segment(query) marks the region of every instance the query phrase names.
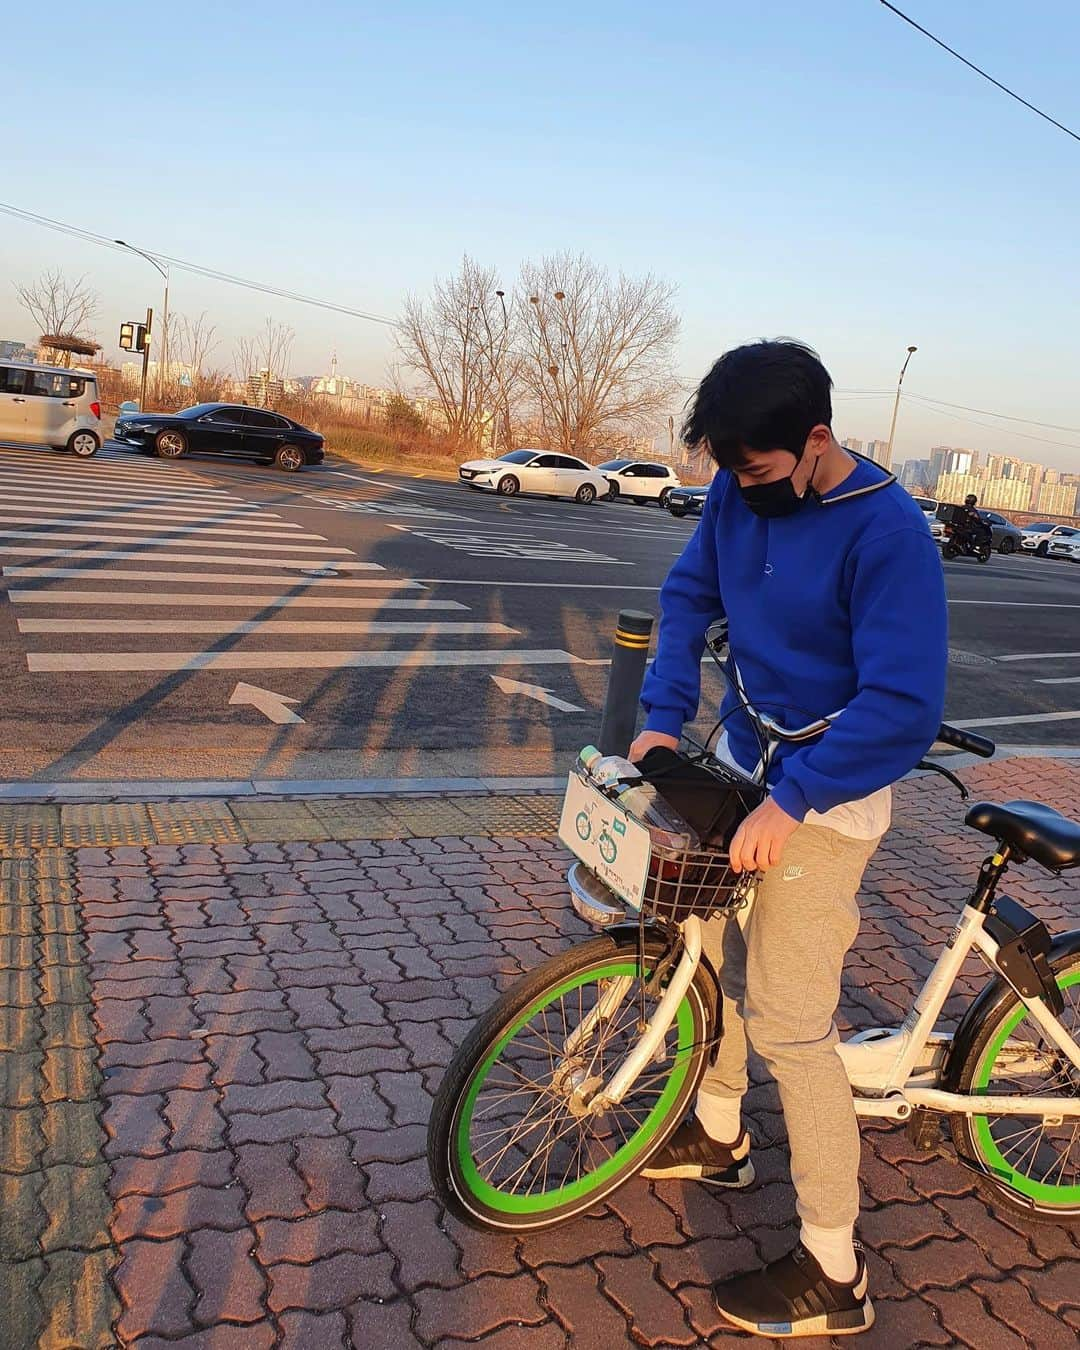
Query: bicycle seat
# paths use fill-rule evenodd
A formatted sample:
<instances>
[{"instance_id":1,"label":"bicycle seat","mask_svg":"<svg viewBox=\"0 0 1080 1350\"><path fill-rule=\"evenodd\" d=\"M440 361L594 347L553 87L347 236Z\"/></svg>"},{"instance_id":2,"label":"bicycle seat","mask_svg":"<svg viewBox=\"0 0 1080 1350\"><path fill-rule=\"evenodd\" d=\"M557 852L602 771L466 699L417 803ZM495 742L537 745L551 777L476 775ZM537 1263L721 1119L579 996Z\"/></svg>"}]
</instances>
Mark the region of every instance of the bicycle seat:
<instances>
[{"instance_id":1,"label":"bicycle seat","mask_svg":"<svg viewBox=\"0 0 1080 1350\"><path fill-rule=\"evenodd\" d=\"M1068 869L1080 863L1080 825L1042 803L1020 800L1006 803L979 802L970 807L965 818L967 824L1010 845L1021 853L1053 871Z\"/></svg>"}]
</instances>

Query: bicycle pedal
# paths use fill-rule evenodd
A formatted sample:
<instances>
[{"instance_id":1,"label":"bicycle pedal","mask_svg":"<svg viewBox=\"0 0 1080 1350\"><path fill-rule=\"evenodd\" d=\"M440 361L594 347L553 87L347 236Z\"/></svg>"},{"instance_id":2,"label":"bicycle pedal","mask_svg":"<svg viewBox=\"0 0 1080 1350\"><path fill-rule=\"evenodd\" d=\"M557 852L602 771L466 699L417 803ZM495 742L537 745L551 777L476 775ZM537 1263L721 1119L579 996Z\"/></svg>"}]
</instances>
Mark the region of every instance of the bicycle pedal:
<instances>
[{"instance_id":1,"label":"bicycle pedal","mask_svg":"<svg viewBox=\"0 0 1080 1350\"><path fill-rule=\"evenodd\" d=\"M907 1136L912 1145L921 1152L931 1153L937 1150L941 1136L941 1114L925 1108L915 1108L905 1126Z\"/></svg>"}]
</instances>

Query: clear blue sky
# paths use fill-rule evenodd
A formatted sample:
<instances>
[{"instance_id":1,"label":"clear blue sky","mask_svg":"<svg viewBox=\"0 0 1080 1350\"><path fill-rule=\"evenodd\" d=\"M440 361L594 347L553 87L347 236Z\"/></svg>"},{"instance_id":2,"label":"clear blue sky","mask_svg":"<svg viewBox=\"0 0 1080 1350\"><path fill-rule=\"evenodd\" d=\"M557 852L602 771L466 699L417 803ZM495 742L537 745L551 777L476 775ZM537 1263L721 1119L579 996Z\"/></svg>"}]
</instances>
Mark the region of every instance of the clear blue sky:
<instances>
[{"instance_id":1,"label":"clear blue sky","mask_svg":"<svg viewBox=\"0 0 1080 1350\"><path fill-rule=\"evenodd\" d=\"M165 253L388 315L468 252L512 277L522 256L573 248L627 272L654 271L676 283L683 330L678 367L695 376L725 347L755 335L796 334L818 347L842 389L887 389L910 342L919 345L907 378L912 392L1080 428L1076 372L1080 146L980 80L871 0L582 4L288 3L91 6L60 1L46 11L19 4L4 19L3 84L7 126L0 199ZM1074 76L1080 17L1074 0L1019 6L1012 0L907 0L908 12L1066 123L1080 128L1080 89ZM224 338L216 357L228 367L233 341L271 314L295 327L294 373L322 371L336 347L343 371L374 382L385 378L390 348L386 329L174 273L173 308L210 311ZM111 355L116 325L158 296L148 264L0 216L0 336L32 336L8 284L52 265L88 276L107 301L100 331ZM1080 468L1080 435L958 420L905 406L897 456L922 453L932 443L981 446ZM839 434L887 436L891 400L837 400ZM1021 437L1019 431L1068 444L1063 450Z\"/></svg>"}]
</instances>

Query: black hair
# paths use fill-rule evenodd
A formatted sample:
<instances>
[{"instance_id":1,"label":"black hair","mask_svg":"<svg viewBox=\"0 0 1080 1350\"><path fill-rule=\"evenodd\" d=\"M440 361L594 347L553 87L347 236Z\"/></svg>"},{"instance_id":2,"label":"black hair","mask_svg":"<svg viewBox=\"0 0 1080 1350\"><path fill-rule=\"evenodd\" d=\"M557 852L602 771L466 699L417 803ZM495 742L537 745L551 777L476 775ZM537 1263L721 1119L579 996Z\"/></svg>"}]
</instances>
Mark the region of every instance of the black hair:
<instances>
[{"instance_id":1,"label":"black hair","mask_svg":"<svg viewBox=\"0 0 1080 1350\"><path fill-rule=\"evenodd\" d=\"M682 439L690 449L706 449L720 468L737 468L745 463L747 450L787 450L800 460L811 429L820 424L832 427L831 378L813 349L793 339L761 340L730 350L716 361L695 392L682 428Z\"/></svg>"}]
</instances>

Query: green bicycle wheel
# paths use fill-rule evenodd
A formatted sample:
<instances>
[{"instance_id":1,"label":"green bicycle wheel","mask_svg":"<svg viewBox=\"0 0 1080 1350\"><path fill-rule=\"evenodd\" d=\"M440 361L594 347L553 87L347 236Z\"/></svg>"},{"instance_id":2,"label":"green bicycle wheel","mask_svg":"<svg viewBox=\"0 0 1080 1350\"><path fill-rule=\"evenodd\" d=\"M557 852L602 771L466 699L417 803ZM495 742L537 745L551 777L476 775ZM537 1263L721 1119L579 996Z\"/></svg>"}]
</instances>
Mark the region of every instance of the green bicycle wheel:
<instances>
[{"instance_id":1,"label":"green bicycle wheel","mask_svg":"<svg viewBox=\"0 0 1080 1350\"><path fill-rule=\"evenodd\" d=\"M1070 1224L1080 1220L1080 1128L1074 1116L1054 1125L1041 1116L987 1116L952 1116L952 1131L957 1151L980 1164L979 1183L998 1204L1028 1219ZM974 1043L959 1078L959 1091L976 1094L1058 1096L1073 1102L1080 1096L1080 1072L1046 1037L1017 996L1011 994L991 1010ZM1080 957L1070 954L1054 961L1052 967L1066 1005L1059 1021L1080 1044Z\"/></svg>"},{"instance_id":2,"label":"green bicycle wheel","mask_svg":"<svg viewBox=\"0 0 1080 1350\"><path fill-rule=\"evenodd\" d=\"M541 965L504 993L478 1021L450 1063L435 1099L428 1131L428 1163L436 1193L451 1213L473 1227L506 1232L546 1229L590 1210L641 1170L684 1118L704 1071L709 1041L717 1026L717 993L711 972L701 965L680 1004L664 1043L621 1103L596 1116L587 1111L587 1099L609 1080L638 1039L639 991L636 932L624 930L582 943ZM666 952L659 936L645 940L647 978ZM646 995L645 1017L652 1016L663 988ZM567 1042L584 1024L585 1032L567 1054ZM606 994L602 1017L596 1012Z\"/></svg>"}]
</instances>

